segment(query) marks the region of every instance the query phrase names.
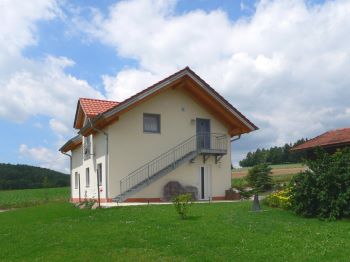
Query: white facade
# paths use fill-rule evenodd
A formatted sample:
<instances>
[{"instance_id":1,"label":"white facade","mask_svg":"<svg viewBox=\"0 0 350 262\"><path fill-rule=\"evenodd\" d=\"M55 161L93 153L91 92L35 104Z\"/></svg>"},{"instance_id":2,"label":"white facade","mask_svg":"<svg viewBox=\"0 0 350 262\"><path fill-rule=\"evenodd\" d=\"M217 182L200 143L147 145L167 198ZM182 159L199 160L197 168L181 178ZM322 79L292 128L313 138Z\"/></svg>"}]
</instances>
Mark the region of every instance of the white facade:
<instances>
[{"instance_id":1,"label":"white facade","mask_svg":"<svg viewBox=\"0 0 350 262\"><path fill-rule=\"evenodd\" d=\"M96 128L86 116L83 120L81 111L77 113L75 123L85 121L80 132L84 133L90 127L90 139L83 138L81 143L75 137L61 148L62 153L71 150L72 156L72 201L77 201L85 199L99 199L103 201L111 201L127 190L121 190L121 181L134 171L200 132L197 126L199 122L206 127L206 132L227 138L224 142L227 154L222 154L218 157L210 154L205 157L200 153L194 159L191 155L191 161L185 161L170 172L139 187L132 192L127 194L123 200L130 201L162 201L164 186L171 181L176 181L185 186L190 186L198 188L198 199L224 199L226 190L231 187L231 149L230 136L249 132L258 129L235 109L209 87L201 98L198 90L206 90L208 88L204 85L194 90L193 85L186 80L186 74L190 75L195 78L189 69L185 69L173 75L174 80L168 79L154 86L155 94L151 88L116 107L104 113L107 124L101 125L101 128ZM97 170L100 165L102 177L98 183ZM194 84L197 85L202 80L198 78ZM107 118L113 116L115 108L116 118ZM89 169L89 180L86 174ZM171 85L174 81L178 85ZM130 178L128 181L135 182ZM69 146L70 142L73 146Z\"/></svg>"}]
</instances>

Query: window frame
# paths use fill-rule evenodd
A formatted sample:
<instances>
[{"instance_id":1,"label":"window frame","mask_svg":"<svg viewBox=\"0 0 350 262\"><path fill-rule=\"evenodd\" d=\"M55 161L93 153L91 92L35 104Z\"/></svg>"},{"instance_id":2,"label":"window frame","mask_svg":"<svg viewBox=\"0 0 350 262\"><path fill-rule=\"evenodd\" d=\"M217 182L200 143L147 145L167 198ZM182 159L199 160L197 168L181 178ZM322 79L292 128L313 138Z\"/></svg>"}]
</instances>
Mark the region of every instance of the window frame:
<instances>
[{"instance_id":1,"label":"window frame","mask_svg":"<svg viewBox=\"0 0 350 262\"><path fill-rule=\"evenodd\" d=\"M99 186L101 186L103 182L102 173L102 163L98 163L97 166L97 175Z\"/></svg>"},{"instance_id":2,"label":"window frame","mask_svg":"<svg viewBox=\"0 0 350 262\"><path fill-rule=\"evenodd\" d=\"M89 188L90 186L90 172L89 168L86 168L85 171L85 180L86 188Z\"/></svg>"},{"instance_id":3,"label":"window frame","mask_svg":"<svg viewBox=\"0 0 350 262\"><path fill-rule=\"evenodd\" d=\"M143 113L143 131L144 133L153 134L160 134L161 132L161 116L160 114L150 113ZM145 117L155 117L157 120L157 124L158 126L157 131L153 131L147 130L145 128Z\"/></svg>"},{"instance_id":4,"label":"window frame","mask_svg":"<svg viewBox=\"0 0 350 262\"><path fill-rule=\"evenodd\" d=\"M92 141L91 135L89 135L85 137L84 136L83 152L83 159L86 160L90 159L91 157L91 153L92 149L91 151L92 146L91 139Z\"/></svg>"}]
</instances>

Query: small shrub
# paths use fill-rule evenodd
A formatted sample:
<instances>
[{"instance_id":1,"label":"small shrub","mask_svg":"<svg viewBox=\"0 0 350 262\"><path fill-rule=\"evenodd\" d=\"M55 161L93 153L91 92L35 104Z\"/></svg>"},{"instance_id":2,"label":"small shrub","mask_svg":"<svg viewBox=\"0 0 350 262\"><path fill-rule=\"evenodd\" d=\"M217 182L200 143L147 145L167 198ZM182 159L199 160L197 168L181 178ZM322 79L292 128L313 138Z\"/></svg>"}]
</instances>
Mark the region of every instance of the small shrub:
<instances>
[{"instance_id":1,"label":"small shrub","mask_svg":"<svg viewBox=\"0 0 350 262\"><path fill-rule=\"evenodd\" d=\"M82 206L87 209L91 209L92 207L96 202L96 200L95 199L91 199L85 198L81 203L79 206Z\"/></svg>"},{"instance_id":2,"label":"small shrub","mask_svg":"<svg viewBox=\"0 0 350 262\"><path fill-rule=\"evenodd\" d=\"M259 164L250 169L249 168L247 179L250 185L258 192L263 192L267 191L271 189L273 184L272 179L273 178L269 175L273 172L271 172L271 167L270 167L265 163L261 164Z\"/></svg>"},{"instance_id":3,"label":"small shrub","mask_svg":"<svg viewBox=\"0 0 350 262\"><path fill-rule=\"evenodd\" d=\"M179 214L181 219L185 219L187 216L189 209L189 208L192 203L192 195L188 193L189 194L181 194L173 198L173 201L172 201L178 214Z\"/></svg>"},{"instance_id":4,"label":"small shrub","mask_svg":"<svg viewBox=\"0 0 350 262\"><path fill-rule=\"evenodd\" d=\"M291 192L290 188L287 188L285 189L271 193L270 195L266 197L265 201L268 205L272 207L276 207L284 209L289 209L292 207L291 196Z\"/></svg>"}]
</instances>

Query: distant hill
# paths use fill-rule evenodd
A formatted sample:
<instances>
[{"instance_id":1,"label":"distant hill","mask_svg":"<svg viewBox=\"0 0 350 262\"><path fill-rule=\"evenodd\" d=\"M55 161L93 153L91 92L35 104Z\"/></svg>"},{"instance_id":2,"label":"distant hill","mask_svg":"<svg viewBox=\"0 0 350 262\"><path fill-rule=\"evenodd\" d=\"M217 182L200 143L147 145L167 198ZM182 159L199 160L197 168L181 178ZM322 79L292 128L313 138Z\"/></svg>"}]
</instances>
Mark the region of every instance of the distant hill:
<instances>
[{"instance_id":1,"label":"distant hill","mask_svg":"<svg viewBox=\"0 0 350 262\"><path fill-rule=\"evenodd\" d=\"M68 175L55 171L49 169L26 165L22 165L4 164L0 163L0 190L15 189L43 188L46 187L62 187L69 186L70 182L70 178Z\"/></svg>"}]
</instances>

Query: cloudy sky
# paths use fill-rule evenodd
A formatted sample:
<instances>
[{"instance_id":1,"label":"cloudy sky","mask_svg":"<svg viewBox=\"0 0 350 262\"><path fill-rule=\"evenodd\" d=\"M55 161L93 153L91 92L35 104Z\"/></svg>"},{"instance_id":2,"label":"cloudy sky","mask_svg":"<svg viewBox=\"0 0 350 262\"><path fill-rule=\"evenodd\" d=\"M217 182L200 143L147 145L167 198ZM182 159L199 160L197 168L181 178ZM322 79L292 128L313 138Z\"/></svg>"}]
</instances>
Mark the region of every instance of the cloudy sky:
<instances>
[{"instance_id":1,"label":"cloudy sky","mask_svg":"<svg viewBox=\"0 0 350 262\"><path fill-rule=\"evenodd\" d=\"M284 1L218 0L139 0L123 1L101 0L61 1L57 0L0 0L0 162L25 163L67 171L69 166L67 157L60 155L57 150L69 138L76 134L72 127L77 98L81 97L104 98L120 101L151 84L188 65L258 126L260 130L245 136L233 144L233 160L236 164L247 151L294 141L302 137L312 137L329 129L350 126L350 0L328 1L314 1L288 0Z\"/></svg>"}]
</instances>

